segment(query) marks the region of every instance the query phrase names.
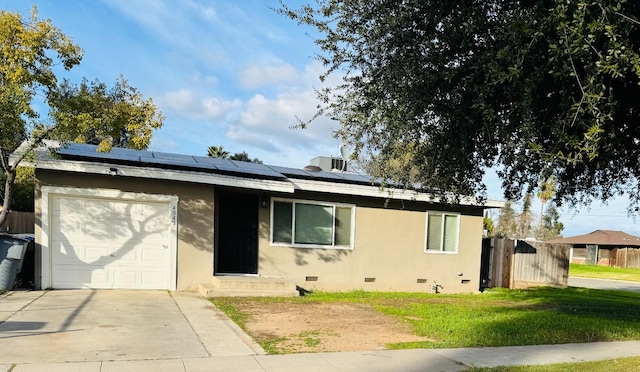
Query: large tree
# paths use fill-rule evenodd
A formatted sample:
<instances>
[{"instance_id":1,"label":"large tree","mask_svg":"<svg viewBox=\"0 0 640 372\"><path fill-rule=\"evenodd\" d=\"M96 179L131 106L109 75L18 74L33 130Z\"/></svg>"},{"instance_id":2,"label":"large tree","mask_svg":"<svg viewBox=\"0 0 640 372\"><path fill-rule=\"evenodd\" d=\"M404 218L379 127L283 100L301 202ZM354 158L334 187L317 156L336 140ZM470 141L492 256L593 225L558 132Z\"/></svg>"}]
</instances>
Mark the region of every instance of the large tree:
<instances>
[{"instance_id":1,"label":"large tree","mask_svg":"<svg viewBox=\"0 0 640 372\"><path fill-rule=\"evenodd\" d=\"M1 191L2 205L0 212L0 226L4 224L12 207L13 189L19 164L46 140L51 139L64 143L70 141L86 141L89 133L100 140L100 149L106 151L126 138L127 146L141 149L148 145L151 129L161 126L162 116L150 100L144 100L134 89L124 85L123 91L125 96L122 101L107 99L109 103L127 102L108 106L102 112L94 107L72 104L85 96L67 82L58 86L57 73L61 72L58 65L68 70L80 63L83 51L48 19L38 19L35 7L30 16L24 17L19 13L0 11L0 164L3 174L4 186ZM34 108L33 101L37 95L50 109L50 113L43 118ZM27 145L12 163L9 157L23 142ZM122 112L129 109L133 112L142 107L141 113L129 116L124 120L120 120ZM85 82L89 90L88 95L99 100L103 94L94 90ZM113 120L104 120L111 115Z\"/></svg>"},{"instance_id":2,"label":"large tree","mask_svg":"<svg viewBox=\"0 0 640 372\"><path fill-rule=\"evenodd\" d=\"M84 78L80 84L74 84L65 79L50 95L50 100L52 104L51 116L57 125L75 128L85 128L80 133L76 130L63 132L67 140L98 145L101 149L106 150L112 147L119 147L141 149L146 149L149 145L153 130L158 129L162 126L164 117L150 98L145 99L137 89L129 85L128 81L121 75L111 88L98 80L90 81Z\"/></svg>"},{"instance_id":3,"label":"large tree","mask_svg":"<svg viewBox=\"0 0 640 372\"><path fill-rule=\"evenodd\" d=\"M478 0L448 1L424 0L316 0L315 4L293 9L283 3L279 11L300 23L317 28L317 43L321 49L320 59L326 67L323 79L332 74L341 74L343 84L321 90L319 113L341 121L343 129L338 133L356 147L355 156L374 155L381 160L408 159L420 182L435 191L442 190L465 194L487 194L482 178L488 167L498 169L507 198L513 199L533 190L551 175L555 176L557 187L555 198L556 202L587 203L596 198L605 200L619 193L628 193L637 212L639 206L640 142L640 2L629 0ZM403 175L391 174L397 181L409 183L409 171Z\"/></svg>"},{"instance_id":4,"label":"large tree","mask_svg":"<svg viewBox=\"0 0 640 372\"><path fill-rule=\"evenodd\" d=\"M546 209L545 213L543 216L540 229L538 231L538 239L543 241L562 237L562 231L564 227L563 223L559 221L560 215L556 208L552 203Z\"/></svg>"}]
</instances>

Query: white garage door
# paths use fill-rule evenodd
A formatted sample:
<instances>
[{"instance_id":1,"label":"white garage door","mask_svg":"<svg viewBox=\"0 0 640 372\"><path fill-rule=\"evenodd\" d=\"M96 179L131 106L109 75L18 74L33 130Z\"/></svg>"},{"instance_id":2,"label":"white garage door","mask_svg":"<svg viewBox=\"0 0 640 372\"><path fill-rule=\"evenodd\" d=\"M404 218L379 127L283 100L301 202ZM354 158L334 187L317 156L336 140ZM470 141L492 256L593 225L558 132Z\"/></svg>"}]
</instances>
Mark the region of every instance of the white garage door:
<instances>
[{"instance_id":1,"label":"white garage door","mask_svg":"<svg viewBox=\"0 0 640 372\"><path fill-rule=\"evenodd\" d=\"M74 196L51 195L49 207L50 223L49 227L51 260L51 287L56 288L119 288L142 289L170 289L174 287L171 283L171 266L172 260L170 218L170 204L166 202L154 202Z\"/></svg>"}]
</instances>

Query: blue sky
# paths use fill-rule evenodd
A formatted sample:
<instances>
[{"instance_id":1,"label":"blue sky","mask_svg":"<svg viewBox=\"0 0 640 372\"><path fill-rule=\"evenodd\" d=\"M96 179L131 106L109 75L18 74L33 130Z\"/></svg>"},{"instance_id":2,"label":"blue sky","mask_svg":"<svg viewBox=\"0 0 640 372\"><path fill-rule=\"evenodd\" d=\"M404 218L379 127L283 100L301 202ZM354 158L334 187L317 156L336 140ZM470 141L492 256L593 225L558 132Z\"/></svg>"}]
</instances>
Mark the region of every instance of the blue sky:
<instances>
[{"instance_id":1,"label":"blue sky","mask_svg":"<svg viewBox=\"0 0 640 372\"><path fill-rule=\"evenodd\" d=\"M278 6L277 0L205 1L199 0L93 0L36 1L6 0L3 9L29 14L32 4L37 5L40 18L50 18L52 22L84 49L85 53L82 63L64 76L78 83L82 78L97 79L111 85L121 74L147 97L151 97L166 116L163 128L155 132L150 146L152 150L205 156L208 145L222 145L231 153L245 151L269 164L303 168L311 158L321 155L338 155L339 141L331 135L339 128L339 123L323 118L316 121L306 130L292 129L298 117L305 119L313 117L317 103L314 90L323 87L318 78L323 68L313 57L318 50L313 42L312 29L300 26L270 9ZM597 202L589 209L583 207L578 211L561 210L565 236L585 233L598 229L622 230L640 236L640 226L626 215L627 199L619 198L604 206ZM487 179L490 198L501 199L500 183L490 175ZM307 1L287 0L288 5L296 6ZM539 213L540 203L533 205L534 212ZM333 78L323 84L335 84L337 78Z\"/></svg>"}]
</instances>

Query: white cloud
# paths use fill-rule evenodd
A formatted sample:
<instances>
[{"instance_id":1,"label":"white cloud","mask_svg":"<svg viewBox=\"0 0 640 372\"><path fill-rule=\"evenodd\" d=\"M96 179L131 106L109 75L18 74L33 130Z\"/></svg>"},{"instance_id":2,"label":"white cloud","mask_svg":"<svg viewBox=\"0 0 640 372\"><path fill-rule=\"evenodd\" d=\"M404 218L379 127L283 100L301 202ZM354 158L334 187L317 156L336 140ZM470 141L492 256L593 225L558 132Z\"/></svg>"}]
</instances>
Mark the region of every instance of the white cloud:
<instances>
[{"instance_id":1,"label":"white cloud","mask_svg":"<svg viewBox=\"0 0 640 372\"><path fill-rule=\"evenodd\" d=\"M299 80L299 75L296 69L291 64L283 64L275 66L252 64L244 68L240 75L240 82L245 88L252 89L267 85L273 85L287 83L294 83Z\"/></svg>"},{"instance_id":2,"label":"white cloud","mask_svg":"<svg viewBox=\"0 0 640 372\"><path fill-rule=\"evenodd\" d=\"M339 140L333 138L333 133L340 129L340 123L323 117L317 118L304 129L294 128L299 124L298 119L305 121L311 119L316 113L318 102L315 89L326 86L317 79L322 69L317 62L305 66L298 71L289 65L273 65L261 66L256 65L246 69L244 76L255 76L255 84L277 85L246 98L223 99L218 95L210 95L199 93L205 91L195 87L185 88L165 93L159 101L164 107L173 111L174 116L182 117L182 127L187 126L205 134L194 140L203 147L214 138L232 152L246 151L253 157L258 157L266 163L286 166L301 167L307 164L311 158L321 155L338 155ZM340 77L336 76L325 82L335 85ZM188 151L202 152L193 148ZM222 88L221 83L215 89Z\"/></svg>"},{"instance_id":3,"label":"white cloud","mask_svg":"<svg viewBox=\"0 0 640 372\"><path fill-rule=\"evenodd\" d=\"M202 98L197 97L192 90L185 89L181 89L173 92L168 92L161 98L161 103L176 111L180 115L190 118L211 119L211 120L223 118L233 110L241 106L242 102L238 99L230 100L224 100L216 97Z\"/></svg>"},{"instance_id":4,"label":"white cloud","mask_svg":"<svg viewBox=\"0 0 640 372\"><path fill-rule=\"evenodd\" d=\"M197 10L197 11L201 16L203 18L209 21L213 21L217 20L217 13L215 7L205 6L195 1L189 1L187 4L193 8Z\"/></svg>"},{"instance_id":5,"label":"white cloud","mask_svg":"<svg viewBox=\"0 0 640 372\"><path fill-rule=\"evenodd\" d=\"M337 140L333 138L333 132L339 129L339 123L325 118L319 118L311 123L306 129L294 128L298 123L296 117L306 121L315 114L316 100L314 92L310 88L304 91L282 93L271 99L258 94L253 97L247 102L242 111L234 121L229 124L227 134L229 138L239 143L260 148L266 151L275 152L285 155L295 150L304 150L309 158L302 161L307 162L311 157L326 153L328 148L337 147Z\"/></svg>"},{"instance_id":6,"label":"white cloud","mask_svg":"<svg viewBox=\"0 0 640 372\"><path fill-rule=\"evenodd\" d=\"M158 41L165 43L167 47L180 50L187 59L196 60L212 63L223 61L228 59L225 49L218 43L216 38L205 37L205 32L215 25L218 20L217 12L215 8L203 5L195 1L191 1L184 3L172 2L165 0L138 0L134 1L116 0L105 1L105 4L115 9L129 19L150 36Z\"/></svg>"}]
</instances>

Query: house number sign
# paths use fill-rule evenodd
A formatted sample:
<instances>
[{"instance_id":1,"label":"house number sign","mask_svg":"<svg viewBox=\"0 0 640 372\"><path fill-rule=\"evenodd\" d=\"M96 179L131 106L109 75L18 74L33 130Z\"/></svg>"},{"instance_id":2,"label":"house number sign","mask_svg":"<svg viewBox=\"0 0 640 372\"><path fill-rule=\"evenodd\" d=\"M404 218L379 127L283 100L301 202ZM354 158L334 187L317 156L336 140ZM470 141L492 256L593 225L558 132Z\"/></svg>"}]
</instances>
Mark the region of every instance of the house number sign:
<instances>
[{"instance_id":1,"label":"house number sign","mask_svg":"<svg viewBox=\"0 0 640 372\"><path fill-rule=\"evenodd\" d=\"M171 222L173 226L176 226L177 222L177 206L173 205L171 208Z\"/></svg>"}]
</instances>

